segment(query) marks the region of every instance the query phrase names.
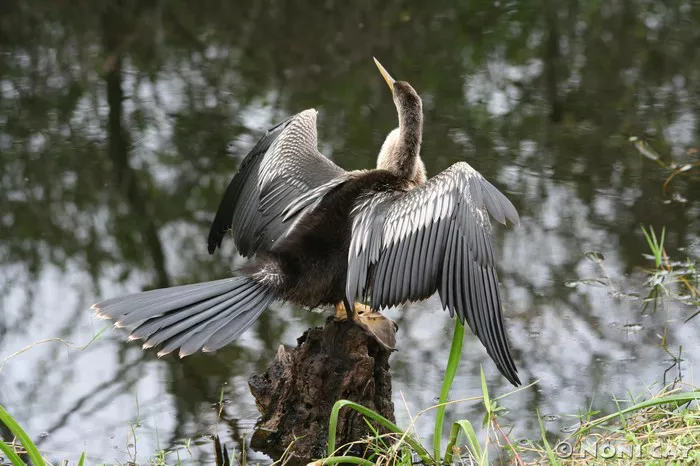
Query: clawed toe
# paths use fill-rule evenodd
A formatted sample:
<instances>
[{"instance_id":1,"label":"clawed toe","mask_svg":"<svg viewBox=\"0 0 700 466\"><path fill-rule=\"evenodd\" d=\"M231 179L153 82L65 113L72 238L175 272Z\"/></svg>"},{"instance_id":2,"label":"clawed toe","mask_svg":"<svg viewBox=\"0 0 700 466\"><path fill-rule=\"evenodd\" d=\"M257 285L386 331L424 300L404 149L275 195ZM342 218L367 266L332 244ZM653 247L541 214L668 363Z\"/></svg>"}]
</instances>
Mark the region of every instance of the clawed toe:
<instances>
[{"instance_id":1,"label":"clawed toe","mask_svg":"<svg viewBox=\"0 0 700 466\"><path fill-rule=\"evenodd\" d=\"M360 303L355 303L352 320L378 342L382 346L389 351L396 351L395 347L396 341L395 336L398 326L394 321L386 317L380 313L372 310L370 306ZM343 303L336 304L336 312L334 317L336 321L344 321L348 319L346 310Z\"/></svg>"},{"instance_id":2,"label":"clawed toe","mask_svg":"<svg viewBox=\"0 0 700 466\"><path fill-rule=\"evenodd\" d=\"M360 326L388 351L395 351L396 340L395 335L398 328L397 324L392 320L379 313L370 310L361 314L357 313L354 322Z\"/></svg>"}]
</instances>

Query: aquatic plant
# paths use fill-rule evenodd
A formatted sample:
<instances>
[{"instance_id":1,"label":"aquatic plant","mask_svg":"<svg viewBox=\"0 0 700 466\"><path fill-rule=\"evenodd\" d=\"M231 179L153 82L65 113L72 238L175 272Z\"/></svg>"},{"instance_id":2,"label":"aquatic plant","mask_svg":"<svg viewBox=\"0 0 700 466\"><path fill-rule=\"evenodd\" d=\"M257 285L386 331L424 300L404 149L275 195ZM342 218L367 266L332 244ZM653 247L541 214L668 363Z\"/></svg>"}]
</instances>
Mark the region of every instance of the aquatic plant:
<instances>
[{"instance_id":1,"label":"aquatic plant","mask_svg":"<svg viewBox=\"0 0 700 466\"><path fill-rule=\"evenodd\" d=\"M667 176L663 184L663 192L666 193L671 182L675 177L681 174L690 172L692 170L697 170L700 165L700 161L664 162L658 152L652 148L649 143L633 135L629 140L635 147L641 155L653 161L667 172ZM692 156L697 155L698 151L697 148L691 148L687 151L687 155ZM686 200L677 194L673 196L673 200L680 202L686 202Z\"/></svg>"},{"instance_id":2,"label":"aquatic plant","mask_svg":"<svg viewBox=\"0 0 700 466\"><path fill-rule=\"evenodd\" d=\"M439 403L424 410L413 417L408 427L403 429L377 413L358 404L345 400L338 401L332 411L329 424L328 456L311 464L315 466L338 464L381 465L411 466L417 460L426 465L455 464L489 464L489 445L497 447L499 452L509 452L509 464L540 464L543 460L553 465L579 465L591 463L592 441L597 444L614 445L624 454L630 448L638 456L644 455L648 458L654 458L653 446L663 444L665 449L691 459L690 463L700 460L700 448L692 448L700 445L700 411L696 403L700 400L700 389L693 388L682 393L680 388L667 387L645 400L633 396L628 400L615 400L618 408L615 412L599 417L592 407L578 414L579 425L569 436L553 445L548 439L540 414L536 413L540 424L541 438L539 442L512 443L497 421L498 413L504 409L497 402L504 397L533 385L529 385L493 399L489 395L483 371L481 370L481 396L459 400L447 401L452 382L461 358L461 342L465 329L457 322L454 330L450 355L444 377ZM447 446L443 455L440 447L443 432L444 412L446 405L482 399L485 411L483 425L486 429L484 440L480 443L471 421L465 419L454 422L451 427ZM381 434L374 428L375 437L359 440L347 445L337 446L335 435L339 412L345 408L352 409L365 416L367 422L374 422L388 433ZM411 431L421 415L432 410L437 410L435 423L432 455ZM345 456L352 446L364 446L365 458ZM660 241L652 232L649 236L658 251L663 251L663 233ZM499 433L506 444L491 440L491 435ZM534 461L523 462L520 454L529 454ZM465 439L464 449L457 446L461 436Z\"/></svg>"},{"instance_id":3,"label":"aquatic plant","mask_svg":"<svg viewBox=\"0 0 700 466\"><path fill-rule=\"evenodd\" d=\"M661 234L658 238L652 226L647 229L643 226L641 228L651 252L647 257L654 260L655 268L647 271L648 275L646 283L650 290L644 301L644 311L651 302L657 308L658 300L665 296L669 296L691 306L697 307L697 311L687 318L686 323L700 313L700 293L698 289L700 278L695 264L688 258L684 261L672 261L668 256L664 247L666 228L662 228Z\"/></svg>"},{"instance_id":4,"label":"aquatic plant","mask_svg":"<svg viewBox=\"0 0 700 466\"><path fill-rule=\"evenodd\" d=\"M480 465L489 463L488 452L491 434L497 432L503 437L517 464L522 464L516 449L498 423L497 416L504 408L497 402L504 397L530 387L533 383L496 398L490 398L483 370L481 368L481 385L482 395L448 402L448 397L461 357L464 334L464 327L458 320L454 326L453 337L438 404L425 409L414 416L406 429L402 429L392 422L375 412L349 400L340 400L334 405L329 422L328 457L311 463L318 466L345 463L368 465L384 464L411 465L418 459L424 464L449 464L465 455L472 461ZM339 414L343 408L353 409L388 432L381 435L375 428L375 437L359 440L348 445L336 446L336 432ZM452 404L482 400L485 411L483 425L486 429L483 446L479 441L471 421L465 419L456 421L451 425L447 445L443 455L441 445L444 429L444 417L446 407ZM411 431L422 414L436 410L432 454ZM350 446L362 445L367 453L365 458L345 456ZM462 435L465 439L466 451L459 447L458 442Z\"/></svg>"},{"instance_id":5,"label":"aquatic plant","mask_svg":"<svg viewBox=\"0 0 700 466\"><path fill-rule=\"evenodd\" d=\"M0 450L12 466L26 466L26 462L20 457L26 455L34 466L44 466L46 462L38 450L35 444L17 422L1 404L0 406L0 423L4 424L15 437L15 441L8 443L0 440ZM78 462L78 466L83 466L85 459L85 452L83 452Z\"/></svg>"},{"instance_id":6,"label":"aquatic plant","mask_svg":"<svg viewBox=\"0 0 700 466\"><path fill-rule=\"evenodd\" d=\"M618 464L650 464L655 465L670 464L697 464L700 459L700 410L697 404L700 399L700 389L690 386L688 391L682 391L682 387L665 387L655 393L648 389L648 399L639 396L624 400L615 400L618 407L615 412L595 419L585 413L578 427L567 437L558 441L553 447L547 439L540 419L542 438L540 442L521 447L524 454L533 455L537 463L541 460L547 460L550 464L575 466L591 464L607 464L614 461Z\"/></svg>"}]
</instances>

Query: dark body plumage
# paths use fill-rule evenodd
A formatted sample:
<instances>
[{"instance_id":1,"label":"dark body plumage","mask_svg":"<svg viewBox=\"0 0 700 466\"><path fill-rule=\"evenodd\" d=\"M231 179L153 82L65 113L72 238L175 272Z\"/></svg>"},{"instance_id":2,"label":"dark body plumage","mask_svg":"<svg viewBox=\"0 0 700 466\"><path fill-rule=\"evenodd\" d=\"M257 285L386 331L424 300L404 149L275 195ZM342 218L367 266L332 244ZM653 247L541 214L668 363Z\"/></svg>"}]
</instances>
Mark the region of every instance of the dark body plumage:
<instances>
[{"instance_id":1,"label":"dark body plumage","mask_svg":"<svg viewBox=\"0 0 700 466\"><path fill-rule=\"evenodd\" d=\"M99 316L116 319L118 325L140 324L133 330L131 338L145 339L144 347L163 345L159 355L179 348L181 357L199 350L212 351L226 345L252 325L263 310L274 300L289 301L308 308L344 303L349 312L359 300L369 300L374 310L428 298L437 292L444 308L470 326L500 370L512 384L519 384L517 370L511 356L505 330L491 241L489 214L502 223L519 224L518 214L508 199L465 162L456 163L428 181L420 154L422 138L422 102L409 83L395 81L379 66L392 91L399 115L399 127L390 133L380 151L376 169L346 172L317 151L316 110L305 110L268 131L247 156L223 196L209 234L208 249L211 254L221 245L223 237L230 233L240 254L251 259L233 278L140 293L95 304Z\"/></svg>"},{"instance_id":2,"label":"dark body plumage","mask_svg":"<svg viewBox=\"0 0 700 466\"><path fill-rule=\"evenodd\" d=\"M261 254L241 271L247 275L260 278L274 288L277 295L288 301L310 308L342 302L345 298L348 264L348 253L352 232L352 212L359 199L372 195L377 192L404 191L412 187L410 183L385 170L373 170L345 175L346 180L326 193L316 207L304 217L303 222L298 222L289 234L278 241L267 251Z\"/></svg>"}]
</instances>

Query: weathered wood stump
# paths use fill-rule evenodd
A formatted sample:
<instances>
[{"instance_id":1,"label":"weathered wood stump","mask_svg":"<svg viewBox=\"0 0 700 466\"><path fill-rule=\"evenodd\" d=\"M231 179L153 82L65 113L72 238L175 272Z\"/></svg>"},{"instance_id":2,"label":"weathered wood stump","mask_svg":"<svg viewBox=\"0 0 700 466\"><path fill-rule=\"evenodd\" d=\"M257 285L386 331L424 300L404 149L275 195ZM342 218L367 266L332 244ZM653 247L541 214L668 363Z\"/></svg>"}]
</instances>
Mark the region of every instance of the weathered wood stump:
<instances>
[{"instance_id":1,"label":"weathered wood stump","mask_svg":"<svg viewBox=\"0 0 700 466\"><path fill-rule=\"evenodd\" d=\"M276 357L265 373L251 376L249 385L261 415L251 442L252 448L268 455L277 461L289 447L292 460L285 464L304 464L327 455L328 426L331 410L337 399L348 399L375 411L394 421L389 357L392 353L356 325L345 321L339 322L330 317L324 326L307 330L298 340L298 347L290 351L280 346ZM360 414L353 410L345 409L340 412L337 433L337 445L359 440L371 434Z\"/></svg>"}]
</instances>

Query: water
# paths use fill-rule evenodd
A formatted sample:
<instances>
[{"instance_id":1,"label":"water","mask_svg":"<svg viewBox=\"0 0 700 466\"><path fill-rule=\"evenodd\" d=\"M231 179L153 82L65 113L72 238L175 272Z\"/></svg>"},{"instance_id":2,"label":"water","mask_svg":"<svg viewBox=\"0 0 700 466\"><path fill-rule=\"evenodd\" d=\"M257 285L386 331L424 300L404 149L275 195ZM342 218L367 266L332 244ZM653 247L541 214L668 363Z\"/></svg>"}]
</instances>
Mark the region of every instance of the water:
<instances>
[{"instance_id":1,"label":"water","mask_svg":"<svg viewBox=\"0 0 700 466\"><path fill-rule=\"evenodd\" d=\"M76 459L85 448L90 462L144 461L159 448L177 448L181 459L211 460L210 434L218 432L229 441L249 437L257 412L245 380L272 360L279 344L292 345L307 327L321 323L325 316L278 305L236 344L214 355L159 359L111 329L80 351L107 323L94 319L88 307L97 300L144 287L224 277L237 262L230 240L220 255L208 256L204 240L219 199L239 160L268 126L307 107L319 108L320 149L347 170L372 166L384 136L396 125L395 108L371 58L376 55L396 78L409 80L423 96L426 117L423 156L431 175L459 160L467 160L507 194L521 214L520 228L494 227L494 238L510 338L523 382L540 382L502 401L508 411L499 422L515 426L511 435L516 441L540 436L535 410L546 415L545 426L556 437L578 421L569 415L591 408L608 412L616 407L611 396L624 397L679 375L660 345L665 330L671 353L683 345L682 375L689 380L700 359L698 320L682 324L694 307L671 299L642 311L649 251L639 225L666 226L666 250L675 261L700 256L700 179L697 169L681 173L663 190L668 172L638 150L628 137L638 136L666 162L698 162L700 99L699 9L689 2L567 2L405 2L374 11L357 2L330 2L311 8L276 2L241 1L212 7L177 1L167 4L116 1L88 9L42 1L30 7L21 2L3 3L0 25L0 242L0 361L0 399L53 459ZM407 426L411 415L435 403L447 355L452 324L435 299L388 312L401 326L393 362L396 412L399 425ZM480 395L479 366L483 365L492 395L510 390L474 337L468 336L451 400ZM466 402L448 409L448 420L483 418L480 403ZM416 428L427 440L431 436L431 416L426 414ZM219 419L213 406L223 393L227 401ZM121 83L124 113L117 110Z\"/></svg>"}]
</instances>

